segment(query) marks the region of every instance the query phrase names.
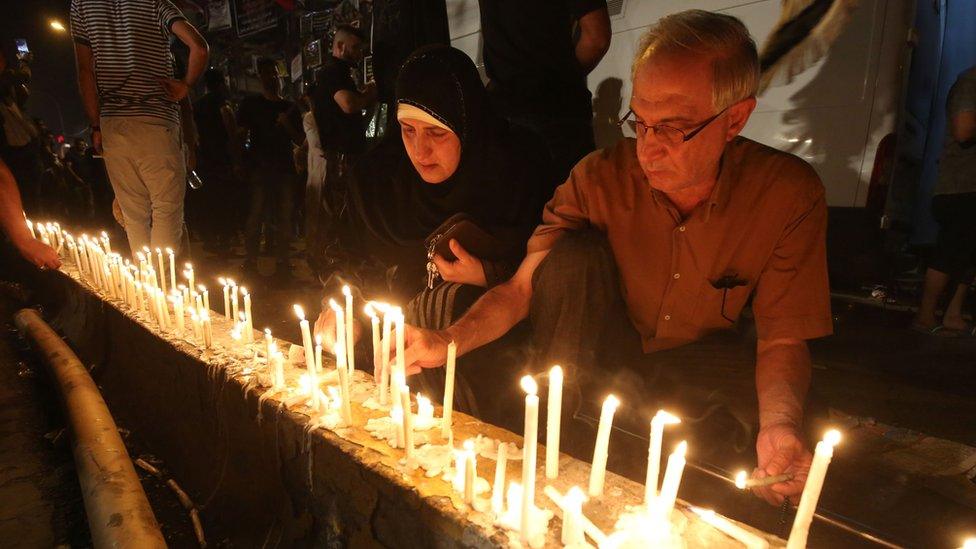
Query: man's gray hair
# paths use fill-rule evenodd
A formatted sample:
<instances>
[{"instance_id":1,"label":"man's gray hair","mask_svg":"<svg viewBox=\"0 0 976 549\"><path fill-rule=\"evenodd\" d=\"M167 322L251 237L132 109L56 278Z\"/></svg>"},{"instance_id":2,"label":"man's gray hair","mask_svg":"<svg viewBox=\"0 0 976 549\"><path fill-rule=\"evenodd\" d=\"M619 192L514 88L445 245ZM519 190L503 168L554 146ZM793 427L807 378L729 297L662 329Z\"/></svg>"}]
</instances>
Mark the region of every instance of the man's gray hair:
<instances>
[{"instance_id":1,"label":"man's gray hair","mask_svg":"<svg viewBox=\"0 0 976 549\"><path fill-rule=\"evenodd\" d=\"M719 110L743 99L754 96L757 92L760 71L756 45L745 26L740 20L732 16L701 10L689 10L665 16L651 26L641 38L632 67L632 77L640 66L656 53L689 54L696 56L707 56L712 59L713 79L713 105Z\"/></svg>"}]
</instances>

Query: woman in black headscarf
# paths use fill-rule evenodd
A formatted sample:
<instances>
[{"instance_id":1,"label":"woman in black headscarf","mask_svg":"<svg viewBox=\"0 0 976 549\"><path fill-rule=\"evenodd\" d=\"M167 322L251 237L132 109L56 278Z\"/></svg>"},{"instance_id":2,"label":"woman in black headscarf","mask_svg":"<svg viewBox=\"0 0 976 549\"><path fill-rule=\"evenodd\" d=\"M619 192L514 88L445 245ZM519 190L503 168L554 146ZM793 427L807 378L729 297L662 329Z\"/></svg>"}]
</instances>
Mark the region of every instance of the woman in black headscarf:
<instances>
[{"instance_id":1,"label":"woman in black headscarf","mask_svg":"<svg viewBox=\"0 0 976 549\"><path fill-rule=\"evenodd\" d=\"M404 304L408 323L436 329L448 326L488 288L509 278L525 253L525 243L538 222L545 200L543 189L554 188L552 170L539 140L513 129L492 110L476 67L466 54L452 47L436 45L419 49L403 64L397 82L397 118L401 132L363 157L354 168L339 238L326 254L333 262L333 276L325 283L327 296L334 294L339 281L361 288L367 298ZM425 242L449 219L462 213L511 253L491 261L473 256L457 240L449 243L455 262L430 252ZM328 344L335 321L326 307L315 327ZM428 287L429 261L437 270L432 287Z\"/></svg>"}]
</instances>

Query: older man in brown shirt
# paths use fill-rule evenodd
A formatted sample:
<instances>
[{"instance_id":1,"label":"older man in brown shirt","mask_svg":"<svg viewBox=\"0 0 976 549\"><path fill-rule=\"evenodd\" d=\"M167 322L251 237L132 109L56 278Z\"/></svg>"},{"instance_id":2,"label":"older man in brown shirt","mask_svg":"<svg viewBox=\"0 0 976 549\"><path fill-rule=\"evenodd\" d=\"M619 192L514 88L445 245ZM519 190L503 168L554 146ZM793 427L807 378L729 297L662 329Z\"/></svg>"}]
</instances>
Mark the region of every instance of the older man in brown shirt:
<instances>
[{"instance_id":1,"label":"older man in brown shirt","mask_svg":"<svg viewBox=\"0 0 976 549\"><path fill-rule=\"evenodd\" d=\"M741 22L729 16L693 10L666 17L652 27L641 42L633 71L632 121L637 137L582 159L546 207L542 224L528 244L528 255L512 280L489 291L464 317L444 332L409 330L406 361L411 371L442 365L447 343L453 339L462 354L501 336L520 320L530 316L538 350L547 359L580 368L601 368L609 374L621 361L638 370L645 359L630 357L677 347L733 325L751 295L758 336L755 375L758 400L757 476L792 473L795 479L761 490L760 494L773 504L801 493L811 457L800 431L811 366L806 341L832 332L825 253L826 208L823 187L811 167L797 158L738 136L755 106L758 63L755 46ZM698 365L672 364L663 375L685 384L705 381L703 376L689 375ZM633 329L615 321L625 315ZM634 332L634 345L628 345L628 332Z\"/></svg>"}]
</instances>

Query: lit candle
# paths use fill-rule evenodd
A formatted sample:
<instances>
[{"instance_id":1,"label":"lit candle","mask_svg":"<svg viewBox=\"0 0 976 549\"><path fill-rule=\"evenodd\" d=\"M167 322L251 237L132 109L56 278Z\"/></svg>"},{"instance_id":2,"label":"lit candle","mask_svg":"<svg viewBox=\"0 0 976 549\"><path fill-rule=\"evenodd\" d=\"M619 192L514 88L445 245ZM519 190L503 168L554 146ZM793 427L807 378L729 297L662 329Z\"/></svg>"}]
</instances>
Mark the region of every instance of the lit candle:
<instances>
[{"instance_id":1,"label":"lit candle","mask_svg":"<svg viewBox=\"0 0 976 549\"><path fill-rule=\"evenodd\" d=\"M669 457L658 502L658 511L660 519L667 523L670 523L670 518L675 505L678 490L686 461L687 442L683 440Z\"/></svg>"},{"instance_id":2,"label":"lit candle","mask_svg":"<svg viewBox=\"0 0 976 549\"><path fill-rule=\"evenodd\" d=\"M800 549L806 547L809 529L823 486L828 467L832 458L834 447L840 442L841 436L838 430L830 430L816 446L813 458L791 531L787 545L787 549Z\"/></svg>"},{"instance_id":3,"label":"lit candle","mask_svg":"<svg viewBox=\"0 0 976 549\"><path fill-rule=\"evenodd\" d=\"M341 411L344 422L347 427L352 427L350 384L349 386L349 372L343 363L337 366L338 377L340 386L340 395L342 399ZM341 342L337 342L337 351L345 352Z\"/></svg>"},{"instance_id":4,"label":"lit candle","mask_svg":"<svg viewBox=\"0 0 976 549\"><path fill-rule=\"evenodd\" d=\"M561 406L563 387L563 370L557 365L550 370L549 377L549 387L547 409L546 457L545 471L547 479L554 479L558 477L559 461Z\"/></svg>"},{"instance_id":5,"label":"lit candle","mask_svg":"<svg viewBox=\"0 0 976 549\"><path fill-rule=\"evenodd\" d=\"M582 490L577 486L572 486L562 499L562 523L561 540L564 546L573 548L582 546L585 541L583 523L582 505L586 498Z\"/></svg>"},{"instance_id":6,"label":"lit candle","mask_svg":"<svg viewBox=\"0 0 976 549\"><path fill-rule=\"evenodd\" d=\"M188 280L187 286L191 289L195 287L195 280L194 271L191 263L187 262L189 263L185 263L185 267L184 274Z\"/></svg>"},{"instance_id":7,"label":"lit candle","mask_svg":"<svg viewBox=\"0 0 976 549\"><path fill-rule=\"evenodd\" d=\"M392 337L392 328L393 312L391 307L384 310L382 341L381 342L382 349L381 354L382 369L380 379L380 401L381 405L385 405L387 401L387 391L391 373L390 370L390 356Z\"/></svg>"},{"instance_id":8,"label":"lit candle","mask_svg":"<svg viewBox=\"0 0 976 549\"><path fill-rule=\"evenodd\" d=\"M521 386L526 393L523 444L522 493L520 532L522 541L528 543L531 537L532 531L531 519L533 515L535 490L538 418L539 399L537 395L537 385L532 376L526 375L521 378Z\"/></svg>"},{"instance_id":9,"label":"lit candle","mask_svg":"<svg viewBox=\"0 0 976 549\"><path fill-rule=\"evenodd\" d=\"M253 343L253 323L252 310L251 297L246 288L242 287L241 292L243 296L245 320L244 333L244 341L247 343Z\"/></svg>"},{"instance_id":10,"label":"lit candle","mask_svg":"<svg viewBox=\"0 0 976 549\"><path fill-rule=\"evenodd\" d=\"M401 397L402 419L402 425L404 436L403 440L406 458L408 459L412 458L414 452L413 431L413 421L410 400L410 392L408 386L402 386L400 393Z\"/></svg>"},{"instance_id":11,"label":"lit candle","mask_svg":"<svg viewBox=\"0 0 976 549\"><path fill-rule=\"evenodd\" d=\"M26 223L29 230L31 234L32 238L37 239L36 235L33 222L29 219L26 219Z\"/></svg>"},{"instance_id":12,"label":"lit candle","mask_svg":"<svg viewBox=\"0 0 976 549\"><path fill-rule=\"evenodd\" d=\"M717 515L713 510L708 510L693 506L689 508L706 523L746 546L747 549L765 549L769 547L768 541L761 537L753 533L746 530L721 516Z\"/></svg>"},{"instance_id":13,"label":"lit candle","mask_svg":"<svg viewBox=\"0 0 976 549\"><path fill-rule=\"evenodd\" d=\"M353 306L353 297L350 289L348 285L343 285L342 292L345 297L345 328L346 332L345 342L345 346L347 353L347 365L351 375L355 368L355 346L354 329Z\"/></svg>"},{"instance_id":14,"label":"lit candle","mask_svg":"<svg viewBox=\"0 0 976 549\"><path fill-rule=\"evenodd\" d=\"M609 395L603 403L594 452L589 485L589 496L594 497L599 497L603 495L610 436L613 419L616 410L619 405L619 401L614 395Z\"/></svg>"},{"instance_id":15,"label":"lit candle","mask_svg":"<svg viewBox=\"0 0 976 549\"><path fill-rule=\"evenodd\" d=\"M314 351L312 341L309 321L305 317L303 309L300 305L296 304L292 306L296 315L299 318L303 344L303 349L306 361L306 367L309 372L313 371L315 367Z\"/></svg>"},{"instance_id":16,"label":"lit candle","mask_svg":"<svg viewBox=\"0 0 976 549\"><path fill-rule=\"evenodd\" d=\"M419 425L424 425L427 429L433 423L434 409L430 399L419 393L417 395L417 413L416 415L417 419L416 423Z\"/></svg>"},{"instance_id":17,"label":"lit candle","mask_svg":"<svg viewBox=\"0 0 976 549\"><path fill-rule=\"evenodd\" d=\"M503 442L499 442L497 452L496 467L491 501L492 507L492 511L497 515L501 515L504 511L504 497L506 476L508 443Z\"/></svg>"},{"instance_id":18,"label":"lit candle","mask_svg":"<svg viewBox=\"0 0 976 549\"><path fill-rule=\"evenodd\" d=\"M735 483L736 487L743 490L748 488L768 486L793 480L794 475L790 473L760 478L749 478L748 474L744 471L739 471L735 477Z\"/></svg>"},{"instance_id":19,"label":"lit candle","mask_svg":"<svg viewBox=\"0 0 976 549\"><path fill-rule=\"evenodd\" d=\"M277 389L284 389L286 384L284 370L284 356L281 352L277 350L277 345L273 343L272 363L273 361L273 387Z\"/></svg>"},{"instance_id":20,"label":"lit candle","mask_svg":"<svg viewBox=\"0 0 976 549\"><path fill-rule=\"evenodd\" d=\"M270 328L264 328L264 335L266 351L267 363L269 370L269 375L271 372L271 365L272 349L274 342L271 332Z\"/></svg>"},{"instance_id":21,"label":"lit candle","mask_svg":"<svg viewBox=\"0 0 976 549\"><path fill-rule=\"evenodd\" d=\"M369 317L371 325L372 344L373 354L373 373L374 381L379 385L379 380L382 373L382 368L380 342L380 330L379 319L374 310L372 301L365 306L364 310L365 314Z\"/></svg>"},{"instance_id":22,"label":"lit candle","mask_svg":"<svg viewBox=\"0 0 976 549\"><path fill-rule=\"evenodd\" d=\"M184 314L182 296L177 293L170 296L170 298L173 304L174 308L175 319L177 332L181 334L183 333L185 327L184 318Z\"/></svg>"},{"instance_id":23,"label":"lit candle","mask_svg":"<svg viewBox=\"0 0 976 549\"><path fill-rule=\"evenodd\" d=\"M332 310L335 317L335 344L333 350L336 357L337 365L341 364L346 368L347 355L343 354L340 357L340 348L345 354L345 337L346 333L344 325L345 321L345 316L341 306L335 300L330 298L329 305Z\"/></svg>"},{"instance_id":24,"label":"lit candle","mask_svg":"<svg viewBox=\"0 0 976 549\"><path fill-rule=\"evenodd\" d=\"M201 318L204 337L204 344L207 349L211 348L213 344L212 327L212 322L209 315L209 311L205 310L201 314Z\"/></svg>"},{"instance_id":25,"label":"lit candle","mask_svg":"<svg viewBox=\"0 0 976 549\"><path fill-rule=\"evenodd\" d=\"M165 293L166 289L166 273L163 254L161 248L157 247L156 252L158 260L159 272L158 270L159 276L160 287Z\"/></svg>"},{"instance_id":26,"label":"lit candle","mask_svg":"<svg viewBox=\"0 0 976 549\"><path fill-rule=\"evenodd\" d=\"M463 443L465 458L464 501L469 505L473 505L474 501L474 492L477 467L477 459L473 440L469 439Z\"/></svg>"},{"instance_id":27,"label":"lit candle","mask_svg":"<svg viewBox=\"0 0 976 549\"><path fill-rule=\"evenodd\" d=\"M101 239L104 245L107 252L108 253L112 253L112 249L110 244L110 240L106 231L102 231L101 234Z\"/></svg>"},{"instance_id":28,"label":"lit candle","mask_svg":"<svg viewBox=\"0 0 976 549\"><path fill-rule=\"evenodd\" d=\"M317 334L315 336L315 357L314 364L315 366L314 371L318 372L322 372L322 344L321 335Z\"/></svg>"},{"instance_id":29,"label":"lit candle","mask_svg":"<svg viewBox=\"0 0 976 549\"><path fill-rule=\"evenodd\" d=\"M645 504L649 509L657 494L660 466L662 456L663 430L666 425L672 425L680 423L679 418L663 410L659 410L651 420L650 440L648 450L648 461L645 485Z\"/></svg>"},{"instance_id":30,"label":"lit candle","mask_svg":"<svg viewBox=\"0 0 976 549\"><path fill-rule=\"evenodd\" d=\"M238 318L239 310L239 290L237 285L235 281L228 279L228 283L231 288L231 308L232 314L230 318L233 320Z\"/></svg>"},{"instance_id":31,"label":"lit candle","mask_svg":"<svg viewBox=\"0 0 976 549\"><path fill-rule=\"evenodd\" d=\"M453 440L452 422L453 404L453 399L455 380L457 346L455 342L451 341L448 346L447 353L445 385L443 405L442 433L442 437L449 441Z\"/></svg>"},{"instance_id":32,"label":"lit candle","mask_svg":"<svg viewBox=\"0 0 976 549\"><path fill-rule=\"evenodd\" d=\"M166 248L166 253L167 251L169 261L170 283L170 288L177 288L176 277L175 256L173 248ZM107 243L107 237L106 240Z\"/></svg>"},{"instance_id":33,"label":"lit candle","mask_svg":"<svg viewBox=\"0 0 976 549\"><path fill-rule=\"evenodd\" d=\"M223 288L224 313L226 318L229 320L231 319L230 292L230 287L226 279L222 278L217 279Z\"/></svg>"},{"instance_id":34,"label":"lit candle","mask_svg":"<svg viewBox=\"0 0 976 549\"><path fill-rule=\"evenodd\" d=\"M202 284L198 286L199 294L202 298L202 305L207 311L211 310L210 306L209 297L209 290Z\"/></svg>"},{"instance_id":35,"label":"lit candle","mask_svg":"<svg viewBox=\"0 0 976 549\"><path fill-rule=\"evenodd\" d=\"M466 468L467 462L465 452L463 449L454 449L453 453L455 465L455 474L452 482L452 486L455 491L463 495L464 493L464 486L466 475Z\"/></svg>"},{"instance_id":36,"label":"lit candle","mask_svg":"<svg viewBox=\"0 0 976 549\"><path fill-rule=\"evenodd\" d=\"M404 316L399 306L396 310L395 322L396 352L396 368L395 370L397 377L405 377L405 341Z\"/></svg>"}]
</instances>

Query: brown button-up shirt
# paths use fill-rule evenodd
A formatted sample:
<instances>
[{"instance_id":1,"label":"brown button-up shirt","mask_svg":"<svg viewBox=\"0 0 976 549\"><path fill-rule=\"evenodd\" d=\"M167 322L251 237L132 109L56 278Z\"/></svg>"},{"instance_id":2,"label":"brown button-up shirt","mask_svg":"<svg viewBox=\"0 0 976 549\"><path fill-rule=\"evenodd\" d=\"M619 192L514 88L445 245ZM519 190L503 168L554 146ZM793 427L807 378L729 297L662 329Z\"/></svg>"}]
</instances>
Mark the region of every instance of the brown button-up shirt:
<instances>
[{"instance_id":1,"label":"brown button-up shirt","mask_svg":"<svg viewBox=\"0 0 976 549\"><path fill-rule=\"evenodd\" d=\"M832 334L825 242L827 216L824 189L815 171L801 159L739 136L726 146L717 182L709 198L684 218L664 194L650 187L638 163L634 139L622 140L615 148L593 152L581 161L545 207L543 220L528 243L528 252L549 250L564 231L592 227L607 235L620 274L621 288L631 320L642 337L645 353L670 348L693 341L712 331L731 327L751 295L759 339L793 338L810 339ZM723 278L743 285L727 289L715 288Z\"/></svg>"}]
</instances>

